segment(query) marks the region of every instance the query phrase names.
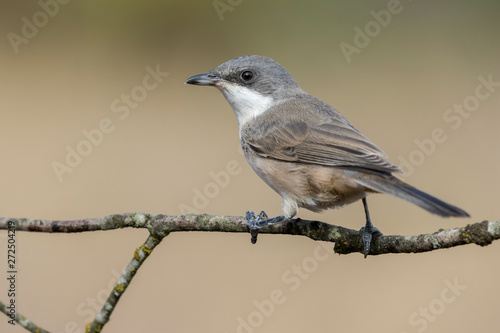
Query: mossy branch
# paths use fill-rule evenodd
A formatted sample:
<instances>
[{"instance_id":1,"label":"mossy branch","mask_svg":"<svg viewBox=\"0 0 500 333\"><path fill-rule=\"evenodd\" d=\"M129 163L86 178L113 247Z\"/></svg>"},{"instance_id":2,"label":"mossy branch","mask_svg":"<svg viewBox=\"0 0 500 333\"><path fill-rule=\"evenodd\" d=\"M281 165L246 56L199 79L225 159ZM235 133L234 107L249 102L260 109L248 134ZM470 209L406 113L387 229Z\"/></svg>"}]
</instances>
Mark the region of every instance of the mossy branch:
<instances>
[{"instance_id":1,"label":"mossy branch","mask_svg":"<svg viewBox=\"0 0 500 333\"><path fill-rule=\"evenodd\" d=\"M30 332L37 333L50 333L19 313L17 311L13 320L21 326L23 327ZM12 316L7 305L0 301L0 312L2 312L6 314L9 318L12 318Z\"/></svg>"},{"instance_id":2,"label":"mossy branch","mask_svg":"<svg viewBox=\"0 0 500 333\"><path fill-rule=\"evenodd\" d=\"M118 214L95 218L69 221L59 221L17 218L0 218L0 230L8 228L7 221L15 221L17 231L26 231L56 233L69 233L104 230L112 230L130 227L148 229L151 235L161 238L172 232L202 231L213 232L249 233L244 216L221 216L202 214L172 215L137 213ZM389 253L419 253L473 243L482 246L489 245L492 241L500 238L500 221L483 221L460 228L448 229L441 229L433 233L413 236L384 235L376 238L372 243L370 255L377 255ZM266 227L259 230L259 234L280 234L305 236L314 240L331 242L335 243L335 253L346 254L357 252L362 253L363 247L361 236L359 231L316 221L294 219L282 223Z\"/></svg>"},{"instance_id":3,"label":"mossy branch","mask_svg":"<svg viewBox=\"0 0 500 333\"><path fill-rule=\"evenodd\" d=\"M133 258L117 281L107 300L100 311L94 319L94 321L88 324L85 331L87 333L96 333L101 332L102 328L109 320L112 313L120 298L130 283L137 271L153 250L161 241L163 237L159 238L150 235L143 244L143 245L135 250Z\"/></svg>"},{"instance_id":4,"label":"mossy branch","mask_svg":"<svg viewBox=\"0 0 500 333\"><path fill-rule=\"evenodd\" d=\"M204 214L170 215L135 213L127 213L95 218L69 221L60 221L14 218L0 218L0 229L11 229L14 221L16 231L24 231L57 233L69 233L104 230L112 230L130 227L148 229L150 234L142 246L135 251L131 261L117 282L103 307L92 323L87 324L86 333L101 332L102 328L109 320L110 316L121 296L144 261L165 236L172 232L200 231L213 232L249 233L245 218L236 216L217 216ZM467 244L474 244L485 246L500 238L500 220L490 222L486 221L470 224L464 227L451 229L441 229L433 233L414 236L382 235L373 239L369 255L378 255L390 253L416 253L425 252ZM280 234L305 236L314 240L331 242L335 243L334 252L341 254L347 254L356 252L363 253L363 245L360 231L345 228L317 221L295 219L263 228L259 230L259 234ZM18 314L15 319L20 323L18 317L31 324L25 328L31 331L47 332L39 328L31 322ZM5 313L5 306L0 301L0 311Z\"/></svg>"}]
</instances>

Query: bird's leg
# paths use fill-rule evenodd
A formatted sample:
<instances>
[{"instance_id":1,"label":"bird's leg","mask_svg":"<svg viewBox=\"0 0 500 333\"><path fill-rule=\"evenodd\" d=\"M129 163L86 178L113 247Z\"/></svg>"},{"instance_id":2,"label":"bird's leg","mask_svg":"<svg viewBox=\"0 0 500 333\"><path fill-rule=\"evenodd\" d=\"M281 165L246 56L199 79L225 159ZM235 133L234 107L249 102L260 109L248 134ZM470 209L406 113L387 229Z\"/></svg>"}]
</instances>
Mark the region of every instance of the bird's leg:
<instances>
[{"instance_id":1,"label":"bird's leg","mask_svg":"<svg viewBox=\"0 0 500 333\"><path fill-rule=\"evenodd\" d=\"M254 245L257 241L258 230L261 228L282 222L288 219L284 215L280 215L272 218L268 218L267 214L263 211L256 217L253 212L246 211L246 222L250 230L251 236L251 241Z\"/></svg>"},{"instance_id":2,"label":"bird's leg","mask_svg":"<svg viewBox=\"0 0 500 333\"><path fill-rule=\"evenodd\" d=\"M372 239L373 236L379 236L383 234L375 227L373 225L371 221L367 204L366 198L365 196L362 200L364 207L366 219L366 222L365 227L361 228L362 235L364 247L364 257L366 258L370 251L370 246Z\"/></svg>"}]
</instances>

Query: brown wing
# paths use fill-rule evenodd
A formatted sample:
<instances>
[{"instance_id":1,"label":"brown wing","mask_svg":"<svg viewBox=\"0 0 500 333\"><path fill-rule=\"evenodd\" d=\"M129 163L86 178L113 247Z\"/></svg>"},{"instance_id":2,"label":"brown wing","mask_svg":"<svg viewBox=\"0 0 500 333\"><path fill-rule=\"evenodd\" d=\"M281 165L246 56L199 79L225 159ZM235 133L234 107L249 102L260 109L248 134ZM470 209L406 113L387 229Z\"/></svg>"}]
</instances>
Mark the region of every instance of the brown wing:
<instances>
[{"instance_id":1,"label":"brown wing","mask_svg":"<svg viewBox=\"0 0 500 333\"><path fill-rule=\"evenodd\" d=\"M340 113L321 101L314 99L316 111L307 113L292 110L304 110L300 102L283 104L279 107L286 107L292 111L285 113L290 116L285 118L266 117L265 122L263 117L257 117L251 127L244 128L242 132L242 142L260 156L290 162L295 162L351 169L362 169L368 172L376 172L389 173L401 171L398 167L385 160L384 152L352 126Z\"/></svg>"}]
</instances>

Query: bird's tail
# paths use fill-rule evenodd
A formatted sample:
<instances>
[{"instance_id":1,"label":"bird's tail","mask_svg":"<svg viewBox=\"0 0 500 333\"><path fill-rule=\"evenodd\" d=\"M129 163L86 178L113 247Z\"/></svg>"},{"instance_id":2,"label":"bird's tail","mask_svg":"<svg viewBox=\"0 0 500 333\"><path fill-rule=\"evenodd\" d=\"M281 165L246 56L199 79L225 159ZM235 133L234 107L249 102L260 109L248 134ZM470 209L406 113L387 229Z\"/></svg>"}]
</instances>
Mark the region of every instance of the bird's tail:
<instances>
[{"instance_id":1,"label":"bird's tail","mask_svg":"<svg viewBox=\"0 0 500 333\"><path fill-rule=\"evenodd\" d=\"M386 176L370 174L360 175L358 179L358 183L373 191L388 194L400 198L416 205L434 214L444 217L469 217L468 213L461 209L445 202L410 185L392 176Z\"/></svg>"}]
</instances>

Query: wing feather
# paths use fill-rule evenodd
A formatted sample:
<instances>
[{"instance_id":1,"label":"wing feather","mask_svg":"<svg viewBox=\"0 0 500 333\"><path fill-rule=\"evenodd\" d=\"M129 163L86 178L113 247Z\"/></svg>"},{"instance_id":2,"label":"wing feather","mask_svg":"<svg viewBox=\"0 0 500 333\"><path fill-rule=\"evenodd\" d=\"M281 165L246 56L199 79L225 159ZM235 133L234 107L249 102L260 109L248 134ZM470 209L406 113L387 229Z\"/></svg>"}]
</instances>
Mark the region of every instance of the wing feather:
<instances>
[{"instance_id":1,"label":"wing feather","mask_svg":"<svg viewBox=\"0 0 500 333\"><path fill-rule=\"evenodd\" d=\"M343 168L361 169L370 172L392 173L401 171L398 167L385 160L386 156L384 152L356 129L337 111L325 103L309 95L310 99L306 105L315 107L314 112L303 112L304 101L289 101L277 107L286 108L286 112L289 117L281 118L277 116L283 112L269 114L265 117L260 116L256 118L251 127L247 125L242 131L242 142L260 156L285 161Z\"/></svg>"}]
</instances>

